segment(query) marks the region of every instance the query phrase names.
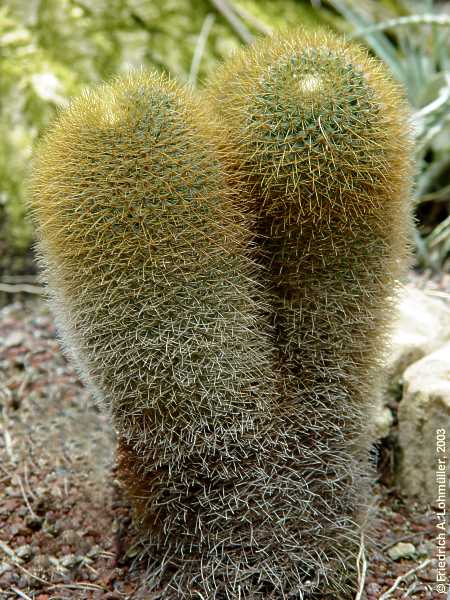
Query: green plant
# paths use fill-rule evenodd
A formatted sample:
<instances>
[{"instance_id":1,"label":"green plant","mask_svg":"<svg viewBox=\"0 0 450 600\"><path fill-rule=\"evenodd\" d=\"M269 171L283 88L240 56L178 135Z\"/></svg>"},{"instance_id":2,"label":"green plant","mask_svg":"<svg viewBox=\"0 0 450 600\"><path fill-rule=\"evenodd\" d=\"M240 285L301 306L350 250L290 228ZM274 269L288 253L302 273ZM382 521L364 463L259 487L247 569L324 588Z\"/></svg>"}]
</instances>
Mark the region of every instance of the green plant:
<instances>
[{"instance_id":1,"label":"green plant","mask_svg":"<svg viewBox=\"0 0 450 600\"><path fill-rule=\"evenodd\" d=\"M82 374L100 400L110 405L118 440L119 478L124 482L134 505L137 525L147 534L147 552L154 561L152 590L172 577L171 590L163 598L178 598L198 587L210 596L212 587L236 589L232 561L245 561L245 553L260 550L269 533L256 522L267 518L255 508L275 476L268 458L275 443L271 416L277 395L273 379L272 348L264 318L264 290L255 283L256 265L247 257L251 236L239 186L227 166L231 153L226 134L199 107L190 94L157 75L137 73L85 94L60 116L40 146L33 171L31 207L38 230L39 248L59 329ZM247 568L249 572L260 560L254 555ZM172 564L182 561L180 568L171 574ZM187 565L182 557L191 554L193 560Z\"/></svg>"},{"instance_id":2,"label":"green plant","mask_svg":"<svg viewBox=\"0 0 450 600\"><path fill-rule=\"evenodd\" d=\"M151 68L170 73L182 81L200 82L218 63L243 41L211 0L197 0L194 5L191 0L153 0L150 4L131 0L96 0L95 4L80 0L37 0L30 6L29 0L9 0L0 4L0 224L0 274L33 269L32 260L25 260L33 240L33 229L25 218L24 187L32 150L59 107L63 107L87 85L94 85L112 76L143 64ZM273 3L248 0L243 3L245 7L271 23L274 17L279 21L300 22L309 17L313 10L301 7L293 0L284 1L274 10ZM248 26L242 25L251 37L253 19Z\"/></svg>"},{"instance_id":3,"label":"green plant","mask_svg":"<svg viewBox=\"0 0 450 600\"><path fill-rule=\"evenodd\" d=\"M168 600L189 597L216 599L301 597L346 599L353 593L369 482L370 411L378 390L381 355L385 345L396 279L404 269L408 225L409 142L403 123L405 110L399 93L379 65L359 49L330 36L300 32L284 40L276 35L239 54L216 78L203 105L189 92L155 74L136 73L84 94L61 114L39 147L33 172L31 205L39 239L38 247L59 329L82 374L99 399L110 406L118 440L118 474L131 499L149 563L145 593ZM222 115L214 118L210 104Z\"/></svg>"},{"instance_id":4,"label":"green plant","mask_svg":"<svg viewBox=\"0 0 450 600\"><path fill-rule=\"evenodd\" d=\"M294 439L305 421L309 421L310 435L298 436L298 446L290 449L308 485L310 498L307 520L314 529L315 548L319 549L323 566L314 565L315 556L308 565L325 587L337 596L350 594L345 577L335 564L355 565L359 546L359 528L352 521L364 515L366 476L370 471L368 457L371 440L371 412L379 394L384 357L398 278L403 276L408 260L408 240L412 231L410 202L411 148L406 105L399 89L379 62L370 58L362 48L345 42L331 34L298 32L268 38L241 52L219 70L206 89L206 99L224 120L236 145L236 169L252 201L259 241L256 256L271 294L283 392L278 409ZM298 530L298 544L305 548L312 544L305 525ZM305 465L300 458L308 450L316 459Z\"/></svg>"},{"instance_id":5,"label":"green plant","mask_svg":"<svg viewBox=\"0 0 450 600\"><path fill-rule=\"evenodd\" d=\"M31 33L9 14L8 8L1 6L0 11L0 94L1 100L0 125L0 272L14 270L14 263L23 264L21 258L29 249L32 242L32 228L25 218L24 188L23 183L27 176L32 144L38 136L38 129L47 125L57 106L62 106L65 100L64 96L77 90L75 79L67 69L53 61L48 54L34 45Z\"/></svg>"}]
</instances>

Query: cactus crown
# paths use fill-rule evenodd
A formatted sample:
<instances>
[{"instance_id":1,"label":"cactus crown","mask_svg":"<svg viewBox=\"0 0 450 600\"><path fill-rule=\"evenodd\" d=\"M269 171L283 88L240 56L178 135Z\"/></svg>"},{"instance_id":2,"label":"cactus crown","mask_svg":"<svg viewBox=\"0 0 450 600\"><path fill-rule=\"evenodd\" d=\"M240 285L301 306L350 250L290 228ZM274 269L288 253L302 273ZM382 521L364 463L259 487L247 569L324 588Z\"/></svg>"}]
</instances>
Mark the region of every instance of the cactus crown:
<instances>
[{"instance_id":1,"label":"cactus crown","mask_svg":"<svg viewBox=\"0 0 450 600\"><path fill-rule=\"evenodd\" d=\"M207 127L197 115L201 111L188 92L159 76L142 72L104 86L79 98L61 117L42 144L35 169L33 210L45 225L45 236L50 246L60 249L66 257L97 254L104 250L106 237L113 235L117 243L114 249L117 259L143 250L151 261L163 260L167 249L164 219L174 219L174 206L180 222L178 236L191 236L190 231L182 226L180 211L210 213L227 203L217 191L223 190L228 199L236 193L226 182L227 177L219 163L220 150L208 143ZM71 227L62 237L60 219L64 218L68 228L75 218L86 218L95 215L95 227ZM48 190L63 185L66 195L56 204L49 199ZM211 216L209 235L214 236L220 228ZM145 230L146 244L140 238ZM45 152L45 146L51 147L51 153ZM206 237L202 244L208 245ZM150 223L145 219L151 215Z\"/></svg>"},{"instance_id":2,"label":"cactus crown","mask_svg":"<svg viewBox=\"0 0 450 600\"><path fill-rule=\"evenodd\" d=\"M299 211L311 218L331 217L345 220L376 210L395 185L405 178L405 132L406 110L399 90L379 63L370 58L364 50L331 34L297 31L261 41L252 49L239 53L212 79L207 94L215 98L215 107L238 132L243 162L239 168L259 190L264 200L264 212L278 214L288 204L297 215Z\"/></svg>"}]
</instances>

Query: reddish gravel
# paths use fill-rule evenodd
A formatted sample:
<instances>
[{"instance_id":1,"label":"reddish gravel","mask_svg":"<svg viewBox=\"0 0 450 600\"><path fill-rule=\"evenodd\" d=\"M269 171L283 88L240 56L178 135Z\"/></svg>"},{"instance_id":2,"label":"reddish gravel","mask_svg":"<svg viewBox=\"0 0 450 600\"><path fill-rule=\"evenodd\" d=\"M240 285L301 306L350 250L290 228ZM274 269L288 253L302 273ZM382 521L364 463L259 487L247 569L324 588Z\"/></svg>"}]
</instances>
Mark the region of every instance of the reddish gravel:
<instances>
[{"instance_id":1,"label":"reddish gravel","mask_svg":"<svg viewBox=\"0 0 450 600\"><path fill-rule=\"evenodd\" d=\"M0 598L13 599L20 598L38 600L151 598L153 594L145 591L144 566L133 564L133 557L137 552L131 541L129 510L114 479L113 456L114 442L107 415L100 411L61 352L51 316L40 300L16 302L0 309ZM397 578L434 556L436 529L433 509L424 514L415 505L405 505L394 489L378 484L374 491L379 500L381 519L376 529L377 550L367 557L365 591L360 600L378 600ZM447 595L434 592L434 562L430 562L401 583L388 598L417 600L422 599L445 599ZM393 562L388 554L389 549L399 540L412 542L416 551L413 557ZM441 283L436 286L437 293L445 293Z\"/></svg>"}]
</instances>

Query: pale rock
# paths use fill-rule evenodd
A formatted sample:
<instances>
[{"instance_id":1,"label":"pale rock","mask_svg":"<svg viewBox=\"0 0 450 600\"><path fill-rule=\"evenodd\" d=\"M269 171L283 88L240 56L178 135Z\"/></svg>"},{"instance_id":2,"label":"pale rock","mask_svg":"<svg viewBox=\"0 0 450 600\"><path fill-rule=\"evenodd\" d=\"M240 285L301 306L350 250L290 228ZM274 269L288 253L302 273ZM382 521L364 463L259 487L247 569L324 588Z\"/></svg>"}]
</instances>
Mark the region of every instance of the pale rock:
<instances>
[{"instance_id":1,"label":"pale rock","mask_svg":"<svg viewBox=\"0 0 450 600\"><path fill-rule=\"evenodd\" d=\"M18 346L22 344L25 339L24 334L18 331L14 331L4 340L3 344L5 348L10 348Z\"/></svg>"},{"instance_id":2,"label":"pale rock","mask_svg":"<svg viewBox=\"0 0 450 600\"><path fill-rule=\"evenodd\" d=\"M81 563L83 561L83 557L78 556L73 554L69 554L67 555L66 555L60 559L60 563L62 567L70 569Z\"/></svg>"},{"instance_id":3,"label":"pale rock","mask_svg":"<svg viewBox=\"0 0 450 600\"><path fill-rule=\"evenodd\" d=\"M389 549L387 553L392 560L399 560L403 558L412 558L415 556L416 552L415 546L411 543L400 542L395 545Z\"/></svg>"},{"instance_id":4,"label":"pale rock","mask_svg":"<svg viewBox=\"0 0 450 600\"><path fill-rule=\"evenodd\" d=\"M18 547L15 552L18 557L22 559L27 560L33 557L34 553L33 548L29 545L23 545L19 547Z\"/></svg>"},{"instance_id":5,"label":"pale rock","mask_svg":"<svg viewBox=\"0 0 450 600\"><path fill-rule=\"evenodd\" d=\"M380 440L388 436L394 420L391 410L380 402L376 409L374 413L373 422L374 436L374 440Z\"/></svg>"},{"instance_id":6,"label":"pale rock","mask_svg":"<svg viewBox=\"0 0 450 600\"><path fill-rule=\"evenodd\" d=\"M442 300L416 288L409 286L405 286L401 293L397 316L394 325L391 350L387 358L387 369L389 385L395 385L401 377L406 368L443 345L450 340L450 311L447 305Z\"/></svg>"},{"instance_id":7,"label":"pale rock","mask_svg":"<svg viewBox=\"0 0 450 600\"><path fill-rule=\"evenodd\" d=\"M448 482L450 460L450 342L443 347L415 363L406 370L403 377L404 381L403 394L398 410L399 432L399 464L398 479L402 495L416 499L424 505L436 504L439 495L446 495L445 501L450 505L450 493ZM437 472L446 480L439 488L437 479ZM438 441L438 432L442 432L442 442Z\"/></svg>"}]
</instances>

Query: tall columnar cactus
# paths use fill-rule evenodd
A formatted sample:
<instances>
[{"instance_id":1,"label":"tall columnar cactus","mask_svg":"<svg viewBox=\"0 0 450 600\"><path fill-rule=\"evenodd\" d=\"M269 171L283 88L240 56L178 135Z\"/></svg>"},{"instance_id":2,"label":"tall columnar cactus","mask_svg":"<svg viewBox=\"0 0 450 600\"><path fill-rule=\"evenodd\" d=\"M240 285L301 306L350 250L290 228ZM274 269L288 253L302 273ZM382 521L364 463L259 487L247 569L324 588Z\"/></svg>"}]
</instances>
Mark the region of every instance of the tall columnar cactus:
<instances>
[{"instance_id":1,"label":"tall columnar cactus","mask_svg":"<svg viewBox=\"0 0 450 600\"><path fill-rule=\"evenodd\" d=\"M350 598L355 584L346 577L356 560L361 533L356 521L364 519L370 419L396 279L403 267L407 226L408 150L404 109L399 93L380 68L361 51L331 37L303 34L271 39L239 54L210 84L204 109L189 92L155 75L140 73L116 81L80 98L59 118L38 151L32 184L32 206L39 237L38 247L62 337L97 396L111 406L118 442L119 474L133 502L137 522L145 536L150 567L147 591L163 599ZM211 104L222 117L217 121L210 112Z\"/></svg>"},{"instance_id":2,"label":"tall columnar cactus","mask_svg":"<svg viewBox=\"0 0 450 600\"><path fill-rule=\"evenodd\" d=\"M309 587L304 581L320 562L320 546L311 515L310 473L321 464L307 440L312 431L308 418L294 429L287 426L291 415L278 412L280 385L276 377L264 286L258 282L260 268L250 257L253 236L247 199L233 170L236 160L228 132L200 107L191 94L162 78L141 73L118 80L78 99L59 118L38 150L34 169L31 203L39 237L38 247L60 331L83 376L101 401L109 404L118 438L118 473L134 504L136 522L143 532L151 568L144 596L159 589L164 600L187 597L222 598L259 598ZM324 512L329 505L326 497L318 502Z\"/></svg>"},{"instance_id":3,"label":"tall columnar cactus","mask_svg":"<svg viewBox=\"0 0 450 600\"><path fill-rule=\"evenodd\" d=\"M371 436L372 411L380 391L383 364L398 279L404 272L407 262L411 219L409 198L411 153L407 109L401 94L380 63L370 58L364 50L330 34L301 31L264 40L239 53L212 78L205 95L231 132L238 153L235 168L251 199L259 238L257 260L265 267L271 296L283 391L280 409L293 433L308 420L316 462L302 470L311 492L310 523L316 534L316 546L323 561L343 558L346 565L355 564L350 557L358 551L357 527L350 522L363 520L366 487L364 473L370 473L368 456ZM330 589L339 588L340 576L328 572ZM341 534L332 531L343 525ZM300 445L309 445L303 437Z\"/></svg>"},{"instance_id":4,"label":"tall columnar cactus","mask_svg":"<svg viewBox=\"0 0 450 600\"><path fill-rule=\"evenodd\" d=\"M231 568L233 551L224 556L224 547L252 535L248 512L258 477L259 453L273 441L260 439L271 425L270 416L277 395L273 384L272 347L264 317L263 292L254 281L258 267L247 257L251 236L238 184L225 167L230 154L225 135L188 92L154 74L137 73L85 94L59 117L37 152L32 181L31 206L38 232L38 248L62 338L98 398L110 406L118 439L119 474L132 496L138 524L148 532L149 553L154 555L164 582L164 569L192 553L191 563L181 566L165 598L179 598L197 584L201 569L223 586L235 576ZM198 583L209 591L213 582Z\"/></svg>"}]
</instances>

